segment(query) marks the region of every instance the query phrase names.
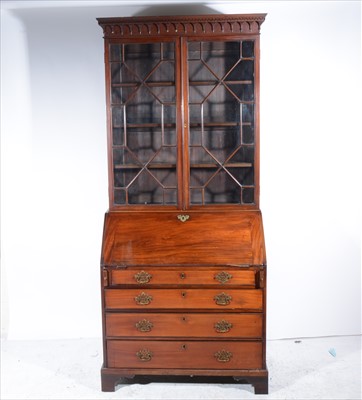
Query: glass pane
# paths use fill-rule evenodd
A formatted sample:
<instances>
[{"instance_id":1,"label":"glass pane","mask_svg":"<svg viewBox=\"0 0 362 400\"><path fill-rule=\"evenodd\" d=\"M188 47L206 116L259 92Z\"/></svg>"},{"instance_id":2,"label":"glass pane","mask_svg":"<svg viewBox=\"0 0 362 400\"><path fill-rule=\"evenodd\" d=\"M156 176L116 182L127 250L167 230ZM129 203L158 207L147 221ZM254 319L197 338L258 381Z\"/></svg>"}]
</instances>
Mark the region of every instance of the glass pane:
<instances>
[{"instance_id":1,"label":"glass pane","mask_svg":"<svg viewBox=\"0 0 362 400\"><path fill-rule=\"evenodd\" d=\"M111 101L113 105L112 116L114 178L114 192L115 204L177 204L176 111L175 64L174 43L129 43L122 45L111 45L110 64L110 71L112 87L111 94Z\"/></svg>"},{"instance_id":2,"label":"glass pane","mask_svg":"<svg viewBox=\"0 0 362 400\"><path fill-rule=\"evenodd\" d=\"M240 185L231 178L225 171L221 171L215 176L205 188L205 204L240 204L241 200L241 189Z\"/></svg>"},{"instance_id":3,"label":"glass pane","mask_svg":"<svg viewBox=\"0 0 362 400\"><path fill-rule=\"evenodd\" d=\"M240 145L240 136L238 127L227 127L223 128L217 127L209 127L204 130L203 141L203 145L220 163L224 163L235 151Z\"/></svg>"},{"instance_id":4,"label":"glass pane","mask_svg":"<svg viewBox=\"0 0 362 400\"><path fill-rule=\"evenodd\" d=\"M112 44L110 46L110 61L122 61L122 45Z\"/></svg>"},{"instance_id":5,"label":"glass pane","mask_svg":"<svg viewBox=\"0 0 362 400\"><path fill-rule=\"evenodd\" d=\"M174 43L172 42L168 42L170 43L161 43L161 47L162 57L163 60L174 60L175 56L174 55Z\"/></svg>"},{"instance_id":6,"label":"glass pane","mask_svg":"<svg viewBox=\"0 0 362 400\"><path fill-rule=\"evenodd\" d=\"M126 204L126 191L121 189L115 189L114 192L114 204L118 205L122 205Z\"/></svg>"},{"instance_id":7,"label":"glass pane","mask_svg":"<svg viewBox=\"0 0 362 400\"><path fill-rule=\"evenodd\" d=\"M208 65L215 75L222 79L238 61L240 58L240 42L204 42L202 45L202 58L205 62Z\"/></svg>"},{"instance_id":8,"label":"glass pane","mask_svg":"<svg viewBox=\"0 0 362 400\"><path fill-rule=\"evenodd\" d=\"M240 122L240 108L238 99L230 93L230 92L224 85L220 85L213 91L209 97L205 100L203 110L204 123L218 122L221 123L229 122L233 122L237 123Z\"/></svg>"},{"instance_id":9,"label":"glass pane","mask_svg":"<svg viewBox=\"0 0 362 400\"><path fill-rule=\"evenodd\" d=\"M124 188L128 187L131 183L137 176L140 172L141 170L138 168L134 167L130 169L116 169L115 167L114 174L114 186L117 188Z\"/></svg>"},{"instance_id":10,"label":"glass pane","mask_svg":"<svg viewBox=\"0 0 362 400\"><path fill-rule=\"evenodd\" d=\"M150 173L154 176L161 186L165 188L176 187L177 181L176 169L166 168L162 168L158 169L152 168L152 164L151 166Z\"/></svg>"},{"instance_id":11,"label":"glass pane","mask_svg":"<svg viewBox=\"0 0 362 400\"><path fill-rule=\"evenodd\" d=\"M133 97L126 105L126 118L127 124L147 124L151 123L159 125L161 124L162 116L162 106L160 102L156 100L156 99L146 87L141 86Z\"/></svg>"},{"instance_id":12,"label":"glass pane","mask_svg":"<svg viewBox=\"0 0 362 400\"><path fill-rule=\"evenodd\" d=\"M135 75L143 80L152 73L153 69L158 63L161 60L160 43L153 44L128 44L124 45L124 62L127 66Z\"/></svg>"},{"instance_id":13,"label":"glass pane","mask_svg":"<svg viewBox=\"0 0 362 400\"><path fill-rule=\"evenodd\" d=\"M190 198L191 204L200 205L204 204L203 197L203 189L195 189L191 188L190 191Z\"/></svg>"},{"instance_id":14,"label":"glass pane","mask_svg":"<svg viewBox=\"0 0 362 400\"><path fill-rule=\"evenodd\" d=\"M220 42L193 42L188 44L189 104L190 134L189 142L190 166L190 204L249 204L253 203L254 183L254 78L254 41L236 41ZM243 189L244 184L249 187ZM241 191L245 189L245 194Z\"/></svg>"},{"instance_id":15,"label":"glass pane","mask_svg":"<svg viewBox=\"0 0 362 400\"><path fill-rule=\"evenodd\" d=\"M163 204L163 192L162 188L153 176L149 172L145 170L138 176L130 186L128 190L129 202L131 204Z\"/></svg>"},{"instance_id":16,"label":"glass pane","mask_svg":"<svg viewBox=\"0 0 362 400\"><path fill-rule=\"evenodd\" d=\"M162 146L162 131L158 128L145 128L140 127L136 128L127 128L127 146L142 164L144 164L150 160Z\"/></svg>"},{"instance_id":17,"label":"glass pane","mask_svg":"<svg viewBox=\"0 0 362 400\"><path fill-rule=\"evenodd\" d=\"M246 144L253 144L254 142L254 126L252 125L244 125L242 129L242 142Z\"/></svg>"},{"instance_id":18,"label":"glass pane","mask_svg":"<svg viewBox=\"0 0 362 400\"><path fill-rule=\"evenodd\" d=\"M218 170L215 165L215 167L202 168L202 166L200 165L196 167L195 166L191 166L190 175L190 187L193 188L201 188L205 187L210 179L217 173Z\"/></svg>"},{"instance_id":19,"label":"glass pane","mask_svg":"<svg viewBox=\"0 0 362 400\"><path fill-rule=\"evenodd\" d=\"M254 55L254 41L243 41L242 44L242 57L253 57Z\"/></svg>"},{"instance_id":20,"label":"glass pane","mask_svg":"<svg viewBox=\"0 0 362 400\"><path fill-rule=\"evenodd\" d=\"M242 192L242 199L243 203L247 204L251 204L254 203L254 188L244 188Z\"/></svg>"}]
</instances>

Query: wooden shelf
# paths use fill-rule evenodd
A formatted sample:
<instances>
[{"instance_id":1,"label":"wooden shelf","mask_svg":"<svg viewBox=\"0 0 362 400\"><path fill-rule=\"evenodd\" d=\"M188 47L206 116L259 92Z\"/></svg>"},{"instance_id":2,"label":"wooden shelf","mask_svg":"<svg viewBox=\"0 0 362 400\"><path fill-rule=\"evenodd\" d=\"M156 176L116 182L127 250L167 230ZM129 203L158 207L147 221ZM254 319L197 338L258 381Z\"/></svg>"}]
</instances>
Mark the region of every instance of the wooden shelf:
<instances>
[{"instance_id":1,"label":"wooden shelf","mask_svg":"<svg viewBox=\"0 0 362 400\"><path fill-rule=\"evenodd\" d=\"M175 169L177 164L172 163L151 163L146 166L147 169ZM221 165L216 163L199 163L191 164L189 168L197 169L195 168L202 169L206 169L217 168ZM113 167L116 169L128 170L135 169L141 169L145 166L137 164L117 164ZM240 162L233 163L227 163L223 165L226 168L248 168L252 167L252 163Z\"/></svg>"},{"instance_id":2,"label":"wooden shelf","mask_svg":"<svg viewBox=\"0 0 362 400\"><path fill-rule=\"evenodd\" d=\"M169 81L158 81L156 82L138 82L112 83L112 88L117 88L136 87L141 86L143 85L153 87L162 87L166 86L170 87L175 86L175 82Z\"/></svg>"},{"instance_id":3,"label":"wooden shelf","mask_svg":"<svg viewBox=\"0 0 362 400\"><path fill-rule=\"evenodd\" d=\"M174 163L151 163L146 166L147 169L174 169L176 168L176 164ZM122 169L126 170L137 169L141 169L145 166L144 165L134 164L117 164L113 167L116 169Z\"/></svg>"},{"instance_id":4,"label":"wooden shelf","mask_svg":"<svg viewBox=\"0 0 362 400\"><path fill-rule=\"evenodd\" d=\"M216 81L189 81L189 85L192 86L211 86L219 84L221 82L232 85L239 84L253 84L253 81L251 80L241 80L227 81L229 80L220 81L214 80Z\"/></svg>"},{"instance_id":5,"label":"wooden shelf","mask_svg":"<svg viewBox=\"0 0 362 400\"><path fill-rule=\"evenodd\" d=\"M173 123L164 123L163 125L159 123L142 123L136 124L132 123L128 123L125 125L113 125L113 128L118 129L126 127L127 128L162 128L162 126L165 128L175 128L177 124Z\"/></svg>"},{"instance_id":6,"label":"wooden shelf","mask_svg":"<svg viewBox=\"0 0 362 400\"><path fill-rule=\"evenodd\" d=\"M158 82L132 82L116 83L112 83L112 88L118 88L137 87L143 85L153 87L170 87L175 86L175 82L169 81L160 81ZM236 80L230 81L226 80L222 81L215 80L213 81L189 81L189 86L215 86L221 82L232 85L239 84L253 84L253 80Z\"/></svg>"},{"instance_id":7,"label":"wooden shelf","mask_svg":"<svg viewBox=\"0 0 362 400\"><path fill-rule=\"evenodd\" d=\"M226 168L247 168L252 167L252 163L238 162L236 163L227 163L222 165ZM200 163L196 164L191 164L190 167L193 168L216 168L220 167L220 165L216 163Z\"/></svg>"},{"instance_id":8,"label":"wooden shelf","mask_svg":"<svg viewBox=\"0 0 362 400\"><path fill-rule=\"evenodd\" d=\"M241 124L238 122L211 122L209 123L204 123L203 126L204 128L211 127L233 127L246 126L250 126L253 124L250 122L244 122ZM201 128L203 124L199 123L191 123L190 126L190 128Z\"/></svg>"}]
</instances>

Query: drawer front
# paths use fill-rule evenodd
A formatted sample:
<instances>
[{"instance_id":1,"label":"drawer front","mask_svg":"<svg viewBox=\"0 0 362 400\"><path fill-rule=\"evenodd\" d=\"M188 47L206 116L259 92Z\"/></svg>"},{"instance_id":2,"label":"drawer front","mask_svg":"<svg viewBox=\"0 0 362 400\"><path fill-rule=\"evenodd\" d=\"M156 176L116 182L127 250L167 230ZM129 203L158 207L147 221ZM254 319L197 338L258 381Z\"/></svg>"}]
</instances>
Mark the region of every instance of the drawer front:
<instances>
[{"instance_id":1,"label":"drawer front","mask_svg":"<svg viewBox=\"0 0 362 400\"><path fill-rule=\"evenodd\" d=\"M207 314L195 313L186 314L182 313L174 314L140 313L127 313L123 314L115 313L106 313L106 333L107 337L208 337L231 338L237 337L248 338L262 338L262 314L217 313L211 313Z\"/></svg>"},{"instance_id":2,"label":"drawer front","mask_svg":"<svg viewBox=\"0 0 362 400\"><path fill-rule=\"evenodd\" d=\"M146 269L140 269L110 270L110 278L111 285L157 285L161 284L178 285L193 285L197 284L210 285L238 285L255 287L255 271L249 270L211 269L206 270L186 269L186 268L178 270L160 269L144 268Z\"/></svg>"},{"instance_id":3,"label":"drawer front","mask_svg":"<svg viewBox=\"0 0 362 400\"><path fill-rule=\"evenodd\" d=\"M193 309L197 308L206 309L233 309L262 311L263 302L262 301L262 289L242 289L238 290L234 289L219 290L215 289L149 289L142 290L138 289L105 289L105 305L106 309L143 309L147 308L152 309Z\"/></svg>"},{"instance_id":4,"label":"drawer front","mask_svg":"<svg viewBox=\"0 0 362 400\"><path fill-rule=\"evenodd\" d=\"M178 368L219 369L257 369L262 368L262 342L230 342L226 341L218 342L184 341L137 341L107 340L108 367L119 368Z\"/></svg>"}]
</instances>

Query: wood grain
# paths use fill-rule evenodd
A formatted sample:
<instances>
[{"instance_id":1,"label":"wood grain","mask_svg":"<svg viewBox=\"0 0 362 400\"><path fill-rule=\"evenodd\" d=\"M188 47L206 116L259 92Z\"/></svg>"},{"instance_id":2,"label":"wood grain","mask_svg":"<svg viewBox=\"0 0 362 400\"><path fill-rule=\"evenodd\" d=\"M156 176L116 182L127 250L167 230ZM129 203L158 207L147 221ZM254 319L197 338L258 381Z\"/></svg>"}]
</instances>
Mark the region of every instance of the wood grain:
<instances>
[{"instance_id":1,"label":"wood grain","mask_svg":"<svg viewBox=\"0 0 362 400\"><path fill-rule=\"evenodd\" d=\"M106 313L106 331L107 337L168 337L219 338L223 339L228 338L261 338L262 334L262 314L218 313L209 313L205 314L197 313L184 313ZM227 332L218 332L214 326L222 321L232 324ZM145 320L152 325L148 332L141 332L136 326L139 322Z\"/></svg>"},{"instance_id":2,"label":"wood grain","mask_svg":"<svg viewBox=\"0 0 362 400\"><path fill-rule=\"evenodd\" d=\"M222 310L226 309L237 310L254 310L261 311L263 306L262 299L262 289L246 289L242 290L228 289L183 289L178 289L105 289L105 305L106 309L184 309L215 309ZM217 305L214 297L221 294L224 293L231 297L230 303L226 305ZM136 297L140 295L144 293L152 298L149 304L145 305L136 304Z\"/></svg>"},{"instance_id":3,"label":"wood grain","mask_svg":"<svg viewBox=\"0 0 362 400\"><path fill-rule=\"evenodd\" d=\"M107 340L107 347L109 367L120 368L179 368L240 369L248 369L261 368L262 343L258 342L223 342L179 341L137 341ZM232 354L230 361L226 362L216 361L215 353L225 350ZM152 357L150 361L142 361L137 357L137 353L144 349L152 353Z\"/></svg>"},{"instance_id":4,"label":"wood grain","mask_svg":"<svg viewBox=\"0 0 362 400\"><path fill-rule=\"evenodd\" d=\"M260 211L220 212L210 212L196 211L194 212L136 212L111 212L106 214L102 255L102 263L109 266L122 265L188 265L192 264L201 265L265 265L265 250L261 216ZM182 222L178 219L178 215L189 215L187 222Z\"/></svg>"}]
</instances>

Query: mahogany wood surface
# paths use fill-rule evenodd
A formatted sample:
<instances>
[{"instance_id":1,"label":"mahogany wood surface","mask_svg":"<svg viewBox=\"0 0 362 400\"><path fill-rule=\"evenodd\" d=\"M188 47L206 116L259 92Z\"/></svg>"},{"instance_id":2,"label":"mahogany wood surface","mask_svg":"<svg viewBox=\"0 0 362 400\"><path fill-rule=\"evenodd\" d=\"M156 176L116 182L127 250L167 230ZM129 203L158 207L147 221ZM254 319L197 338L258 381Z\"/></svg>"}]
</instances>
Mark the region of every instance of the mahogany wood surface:
<instances>
[{"instance_id":1,"label":"mahogany wood surface","mask_svg":"<svg viewBox=\"0 0 362 400\"><path fill-rule=\"evenodd\" d=\"M251 287L255 287L256 283L256 270L242 270L235 268L226 268L210 269L190 267L179 268L162 266L162 269L151 268L147 267L143 268L110 269L110 285L140 285L140 281L144 286L163 285L198 285L203 281L203 285L244 286ZM145 273L147 282L142 282L142 275L136 275L141 273Z\"/></svg>"},{"instance_id":2,"label":"mahogany wood surface","mask_svg":"<svg viewBox=\"0 0 362 400\"><path fill-rule=\"evenodd\" d=\"M232 378L239 382L254 384L255 393L268 393L268 372L266 366L266 256L262 217L259 207L260 131L259 99L260 85L260 28L267 14L237 14L153 17L97 18L104 32L108 149L109 208L105 216L101 257L104 362L101 372L103 391L113 391L122 378L130 379L195 376L206 378Z\"/></svg>"},{"instance_id":3,"label":"mahogany wood surface","mask_svg":"<svg viewBox=\"0 0 362 400\"><path fill-rule=\"evenodd\" d=\"M262 314L252 313L214 313L210 314L200 313L160 313L145 312L141 313L106 313L106 330L108 337L138 337L142 338L157 337L169 337L218 338L222 339L233 338L251 338L258 339L262 337Z\"/></svg>"},{"instance_id":4,"label":"mahogany wood surface","mask_svg":"<svg viewBox=\"0 0 362 400\"><path fill-rule=\"evenodd\" d=\"M230 289L220 290L222 289L179 289L129 289L125 290L119 289L105 289L105 309L164 309L166 304L168 309L214 309L249 310L262 311L262 289L246 289L242 290ZM141 295L150 297L149 304L144 304L137 303L137 298ZM230 297L226 304L222 304L222 297ZM217 296L221 296L220 304L217 303Z\"/></svg>"},{"instance_id":5,"label":"mahogany wood surface","mask_svg":"<svg viewBox=\"0 0 362 400\"><path fill-rule=\"evenodd\" d=\"M106 266L127 265L179 265L183 264L208 265L233 265L237 266L266 265L266 259L261 215L259 211L221 212L189 212L111 212L106 214L102 258L102 264ZM182 223L178 218L179 215L188 215L189 219Z\"/></svg>"},{"instance_id":6,"label":"mahogany wood surface","mask_svg":"<svg viewBox=\"0 0 362 400\"><path fill-rule=\"evenodd\" d=\"M126 367L131 368L166 368L176 368L245 369L254 369L262 367L261 362L262 344L259 342L232 342L224 341L220 342L176 341L137 341L107 340L107 346L109 367L122 368ZM136 354L144 349L151 359L141 360ZM215 354L223 351L227 352L226 360L220 361L223 358L221 353L219 361Z\"/></svg>"}]
</instances>

